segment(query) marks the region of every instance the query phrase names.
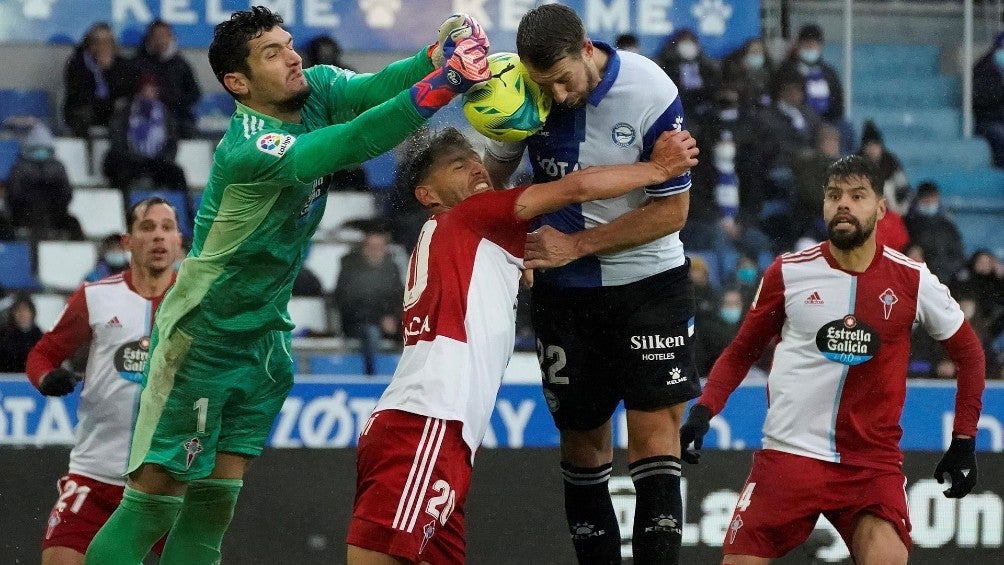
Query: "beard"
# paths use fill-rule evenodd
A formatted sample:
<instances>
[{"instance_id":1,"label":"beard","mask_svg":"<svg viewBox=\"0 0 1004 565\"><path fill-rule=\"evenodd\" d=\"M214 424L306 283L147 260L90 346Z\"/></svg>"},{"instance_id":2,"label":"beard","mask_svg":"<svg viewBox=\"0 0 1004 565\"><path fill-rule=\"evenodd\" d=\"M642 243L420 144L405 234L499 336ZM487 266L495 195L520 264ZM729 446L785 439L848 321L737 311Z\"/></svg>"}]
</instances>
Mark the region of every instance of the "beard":
<instances>
[{"instance_id":1,"label":"beard","mask_svg":"<svg viewBox=\"0 0 1004 565\"><path fill-rule=\"evenodd\" d=\"M299 111L305 104L312 92L312 88L308 83L304 88L304 89L294 94L289 98L276 104L280 110L287 112L292 112Z\"/></svg>"},{"instance_id":2,"label":"beard","mask_svg":"<svg viewBox=\"0 0 1004 565\"><path fill-rule=\"evenodd\" d=\"M855 218L851 217L846 220L840 221L848 221L854 225L855 229L851 231L838 231L835 226L840 222L835 218L830 221L827 226L827 233L830 243L835 247L843 251L849 251L863 245L874 232L877 220L875 217L871 218L866 226L862 226L860 222Z\"/></svg>"}]
</instances>

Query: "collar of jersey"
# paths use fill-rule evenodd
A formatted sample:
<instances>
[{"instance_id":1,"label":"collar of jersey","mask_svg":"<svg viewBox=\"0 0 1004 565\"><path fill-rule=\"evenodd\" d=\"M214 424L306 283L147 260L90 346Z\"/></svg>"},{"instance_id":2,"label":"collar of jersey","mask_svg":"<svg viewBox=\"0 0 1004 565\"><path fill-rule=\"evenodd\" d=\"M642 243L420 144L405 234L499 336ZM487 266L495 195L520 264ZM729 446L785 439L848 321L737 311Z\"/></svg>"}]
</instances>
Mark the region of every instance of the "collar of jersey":
<instances>
[{"instance_id":1,"label":"collar of jersey","mask_svg":"<svg viewBox=\"0 0 1004 565\"><path fill-rule=\"evenodd\" d=\"M264 122L266 127L273 128L283 128L284 122L277 118L261 113L250 108L237 101L236 104L236 114L244 114L259 118Z\"/></svg>"},{"instance_id":2,"label":"collar of jersey","mask_svg":"<svg viewBox=\"0 0 1004 565\"><path fill-rule=\"evenodd\" d=\"M608 60L604 74L600 81L590 94L588 98L588 102L595 107L599 104L611 88L619 73L620 63L620 58L616 50L610 45L606 43L598 41L593 41L594 47L601 49L608 54Z\"/></svg>"}]
</instances>

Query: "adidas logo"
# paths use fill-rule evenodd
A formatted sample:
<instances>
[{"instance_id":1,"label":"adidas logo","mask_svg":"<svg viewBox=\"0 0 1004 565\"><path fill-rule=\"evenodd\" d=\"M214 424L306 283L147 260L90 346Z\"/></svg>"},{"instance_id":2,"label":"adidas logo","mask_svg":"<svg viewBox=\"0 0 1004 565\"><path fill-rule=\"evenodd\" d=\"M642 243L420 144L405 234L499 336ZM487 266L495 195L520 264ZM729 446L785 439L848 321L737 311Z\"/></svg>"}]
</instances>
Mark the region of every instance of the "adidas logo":
<instances>
[{"instance_id":1,"label":"adidas logo","mask_svg":"<svg viewBox=\"0 0 1004 565\"><path fill-rule=\"evenodd\" d=\"M808 305L820 305L825 304L821 297L818 291L814 291L805 299L804 303Z\"/></svg>"},{"instance_id":2,"label":"adidas logo","mask_svg":"<svg viewBox=\"0 0 1004 565\"><path fill-rule=\"evenodd\" d=\"M106 328L107 327L121 328L122 326L117 316L113 316L106 324Z\"/></svg>"}]
</instances>

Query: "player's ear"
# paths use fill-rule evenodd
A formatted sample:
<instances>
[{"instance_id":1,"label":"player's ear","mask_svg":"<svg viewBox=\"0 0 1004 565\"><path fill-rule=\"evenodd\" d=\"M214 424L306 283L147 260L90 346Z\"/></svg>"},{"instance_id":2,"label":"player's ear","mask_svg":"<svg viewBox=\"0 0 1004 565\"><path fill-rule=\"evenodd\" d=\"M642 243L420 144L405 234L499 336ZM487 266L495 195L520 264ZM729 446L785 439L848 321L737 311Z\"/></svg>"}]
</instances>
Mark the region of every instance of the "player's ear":
<instances>
[{"instance_id":1,"label":"player's ear","mask_svg":"<svg viewBox=\"0 0 1004 565\"><path fill-rule=\"evenodd\" d=\"M440 200L433 190L432 190L430 185L425 184L421 184L416 186L414 193L415 193L416 198L423 207L430 208L441 204Z\"/></svg>"},{"instance_id":2,"label":"player's ear","mask_svg":"<svg viewBox=\"0 0 1004 565\"><path fill-rule=\"evenodd\" d=\"M231 92L239 97L246 95L249 89L247 77L243 73L235 72L224 74L224 86Z\"/></svg>"}]
</instances>

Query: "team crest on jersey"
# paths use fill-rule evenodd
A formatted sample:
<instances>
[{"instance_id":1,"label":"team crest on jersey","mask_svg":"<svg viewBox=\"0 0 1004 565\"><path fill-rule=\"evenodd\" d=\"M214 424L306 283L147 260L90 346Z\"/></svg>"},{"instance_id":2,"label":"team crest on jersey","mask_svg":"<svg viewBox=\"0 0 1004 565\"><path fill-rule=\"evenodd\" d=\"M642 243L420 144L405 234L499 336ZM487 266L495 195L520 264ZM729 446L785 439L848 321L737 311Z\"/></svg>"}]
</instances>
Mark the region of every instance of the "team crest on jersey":
<instances>
[{"instance_id":1,"label":"team crest on jersey","mask_svg":"<svg viewBox=\"0 0 1004 565\"><path fill-rule=\"evenodd\" d=\"M149 355L150 339L146 336L138 340L125 343L116 350L113 356L113 363L120 376L126 380L137 383L142 381L142 374Z\"/></svg>"},{"instance_id":2,"label":"team crest on jersey","mask_svg":"<svg viewBox=\"0 0 1004 565\"><path fill-rule=\"evenodd\" d=\"M288 149L292 146L296 138L290 135L285 135L277 133L265 133L257 139L256 144L259 151L278 157L282 157Z\"/></svg>"},{"instance_id":3,"label":"team crest on jersey","mask_svg":"<svg viewBox=\"0 0 1004 565\"><path fill-rule=\"evenodd\" d=\"M611 137L613 142L617 145L623 147L628 147L633 144L637 136L635 128L631 125L625 122L621 122L614 125L611 131Z\"/></svg>"},{"instance_id":4,"label":"team crest on jersey","mask_svg":"<svg viewBox=\"0 0 1004 565\"><path fill-rule=\"evenodd\" d=\"M893 305L900 301L891 288L887 288L879 297L879 299L883 305L883 315L885 320L889 320L892 311Z\"/></svg>"},{"instance_id":5,"label":"team crest on jersey","mask_svg":"<svg viewBox=\"0 0 1004 565\"><path fill-rule=\"evenodd\" d=\"M431 540L435 533L435 519L424 526L423 527L423 538L422 542L420 546L419 554L423 553L429 541Z\"/></svg>"},{"instance_id":6,"label":"team crest on jersey","mask_svg":"<svg viewBox=\"0 0 1004 565\"><path fill-rule=\"evenodd\" d=\"M547 405L550 412L555 413L559 409L560 403L556 395L551 391L547 389L543 389L543 394Z\"/></svg>"},{"instance_id":7,"label":"team crest on jersey","mask_svg":"<svg viewBox=\"0 0 1004 565\"><path fill-rule=\"evenodd\" d=\"M197 455L203 451L203 447L200 440L196 437L193 437L192 439L184 443L184 448L186 452L186 469L190 468L191 465Z\"/></svg>"},{"instance_id":8,"label":"team crest on jersey","mask_svg":"<svg viewBox=\"0 0 1004 565\"><path fill-rule=\"evenodd\" d=\"M879 335L875 330L852 315L847 315L843 319L830 322L823 326L816 334L816 344L821 353L829 360L851 366L860 364L872 359L879 349L880 343Z\"/></svg>"}]
</instances>

